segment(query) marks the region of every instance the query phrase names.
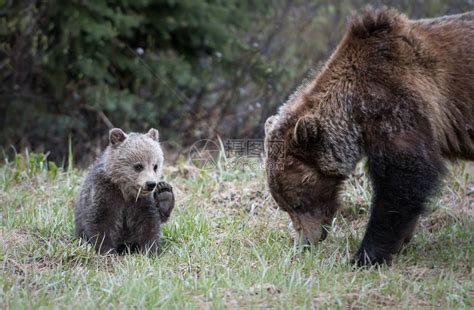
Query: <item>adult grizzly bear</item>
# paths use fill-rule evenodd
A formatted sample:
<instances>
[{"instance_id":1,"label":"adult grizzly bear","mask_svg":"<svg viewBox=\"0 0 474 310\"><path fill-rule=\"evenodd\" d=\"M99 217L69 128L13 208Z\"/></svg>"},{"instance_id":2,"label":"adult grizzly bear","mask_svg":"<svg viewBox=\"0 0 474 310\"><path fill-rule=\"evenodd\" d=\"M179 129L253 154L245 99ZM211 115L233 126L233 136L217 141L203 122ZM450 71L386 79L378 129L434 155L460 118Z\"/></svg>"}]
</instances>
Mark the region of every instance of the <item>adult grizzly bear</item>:
<instances>
[{"instance_id":1,"label":"adult grizzly bear","mask_svg":"<svg viewBox=\"0 0 474 310\"><path fill-rule=\"evenodd\" d=\"M313 80L300 88L280 110L278 114L269 118L265 125L266 164L267 180L271 194L281 208L288 212L300 240L305 243L316 243L326 237L324 225L329 225L338 207L337 196L343 182L362 158L367 157L370 177L374 192L370 218L364 238L354 260L360 266L390 262L392 257L411 237L424 206L439 184L445 172L444 159L474 159L474 12L431 19L411 20L394 10L376 10L368 9L363 16L353 19L346 34L325 66Z\"/></svg>"}]
</instances>

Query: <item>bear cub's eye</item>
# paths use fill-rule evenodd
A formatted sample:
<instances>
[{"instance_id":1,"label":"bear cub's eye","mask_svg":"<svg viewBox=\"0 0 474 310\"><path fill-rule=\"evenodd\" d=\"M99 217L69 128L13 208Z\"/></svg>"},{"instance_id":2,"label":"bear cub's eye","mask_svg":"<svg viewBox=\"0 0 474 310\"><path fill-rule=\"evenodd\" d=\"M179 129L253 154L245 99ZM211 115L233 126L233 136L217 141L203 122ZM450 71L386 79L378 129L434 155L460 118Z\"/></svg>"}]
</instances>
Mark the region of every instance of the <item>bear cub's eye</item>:
<instances>
[{"instance_id":1,"label":"bear cub's eye","mask_svg":"<svg viewBox=\"0 0 474 310\"><path fill-rule=\"evenodd\" d=\"M158 166L156 163L153 168L156 173Z\"/></svg>"},{"instance_id":2,"label":"bear cub's eye","mask_svg":"<svg viewBox=\"0 0 474 310\"><path fill-rule=\"evenodd\" d=\"M136 164L135 163L134 168L136 172L141 172L143 169L144 168L142 164Z\"/></svg>"}]
</instances>

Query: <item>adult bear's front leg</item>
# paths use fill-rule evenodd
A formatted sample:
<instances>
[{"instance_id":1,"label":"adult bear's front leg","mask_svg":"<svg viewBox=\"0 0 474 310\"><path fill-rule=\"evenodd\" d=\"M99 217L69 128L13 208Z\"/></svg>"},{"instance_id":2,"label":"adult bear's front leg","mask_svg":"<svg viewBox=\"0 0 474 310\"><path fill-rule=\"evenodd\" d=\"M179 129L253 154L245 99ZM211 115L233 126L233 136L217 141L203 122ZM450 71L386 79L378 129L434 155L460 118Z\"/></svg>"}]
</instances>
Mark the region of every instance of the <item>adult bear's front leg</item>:
<instances>
[{"instance_id":1,"label":"adult bear's front leg","mask_svg":"<svg viewBox=\"0 0 474 310\"><path fill-rule=\"evenodd\" d=\"M387 263L391 263L392 255L398 252L403 243L411 238L418 218L422 212L425 204L436 188L445 170L442 159L437 150L417 139L406 141L395 140L387 147L377 149L368 154L369 173L374 191L371 214L367 229L361 245L353 260L359 266Z\"/></svg>"}]
</instances>

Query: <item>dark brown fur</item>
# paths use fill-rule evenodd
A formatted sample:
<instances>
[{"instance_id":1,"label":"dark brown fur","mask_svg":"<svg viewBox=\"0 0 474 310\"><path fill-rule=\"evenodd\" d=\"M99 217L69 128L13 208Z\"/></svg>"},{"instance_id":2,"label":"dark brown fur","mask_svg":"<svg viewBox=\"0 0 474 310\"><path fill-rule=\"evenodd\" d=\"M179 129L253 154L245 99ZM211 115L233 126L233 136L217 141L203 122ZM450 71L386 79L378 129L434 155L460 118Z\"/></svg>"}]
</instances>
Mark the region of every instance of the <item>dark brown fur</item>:
<instances>
[{"instance_id":1,"label":"dark brown fur","mask_svg":"<svg viewBox=\"0 0 474 310\"><path fill-rule=\"evenodd\" d=\"M174 205L174 197L171 186L165 182L158 182L160 176L163 159L162 151L158 142L158 131L151 129L147 135L132 133L127 135L119 129L111 129L110 134L110 144L105 151L91 167L82 185L75 207L75 216L76 234L92 243L99 253L120 253L126 250L150 251L155 252L159 251L160 237L160 225L168 220Z\"/></svg>"},{"instance_id":2,"label":"dark brown fur","mask_svg":"<svg viewBox=\"0 0 474 310\"><path fill-rule=\"evenodd\" d=\"M439 184L445 170L443 159L474 159L474 12L431 19L411 21L397 11L384 9L376 11L369 9L364 15L353 19L345 36L321 72L309 83L301 87L277 114L266 121L267 179L271 193L281 208L288 212L301 239L305 242L314 243L325 237L323 225L329 225L338 207L337 194L343 181L351 174L355 166L363 157L367 157L370 175L374 191L371 216L364 240L355 258L359 265L389 262L404 241L409 240L425 204ZM280 148L278 141L285 146Z\"/></svg>"}]
</instances>

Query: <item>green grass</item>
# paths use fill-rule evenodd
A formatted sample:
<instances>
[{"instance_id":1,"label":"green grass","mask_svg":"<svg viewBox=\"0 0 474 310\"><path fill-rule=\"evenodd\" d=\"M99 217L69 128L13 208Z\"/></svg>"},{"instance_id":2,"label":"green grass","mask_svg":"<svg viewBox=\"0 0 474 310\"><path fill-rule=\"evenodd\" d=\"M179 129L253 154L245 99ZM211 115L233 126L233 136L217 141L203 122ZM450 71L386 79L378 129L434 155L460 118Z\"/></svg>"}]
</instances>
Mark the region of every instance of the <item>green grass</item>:
<instances>
[{"instance_id":1,"label":"green grass","mask_svg":"<svg viewBox=\"0 0 474 310\"><path fill-rule=\"evenodd\" d=\"M117 257L96 255L90 246L75 239L73 233L73 203L84 172L75 170L64 171L46 162L43 155L20 156L0 168L0 241L1 275L0 306L11 308L47 307L52 308L90 307L245 308L275 307L279 308L360 307L441 308L474 308L474 185L471 168L460 164L453 166L442 191L430 206L430 211L423 217L414 239L393 262L393 266L354 271L348 263L362 237L367 219L370 196L369 184L361 166L347 185L342 197L343 207L334 222L328 239L308 252L291 245L287 214L277 209L265 189L263 171L256 162L253 167L240 167L229 160L223 160L218 168L203 171L183 164L165 169L166 179L173 184L177 198L177 205L170 222L163 226L163 253L158 258L135 254Z\"/></svg>"}]
</instances>

